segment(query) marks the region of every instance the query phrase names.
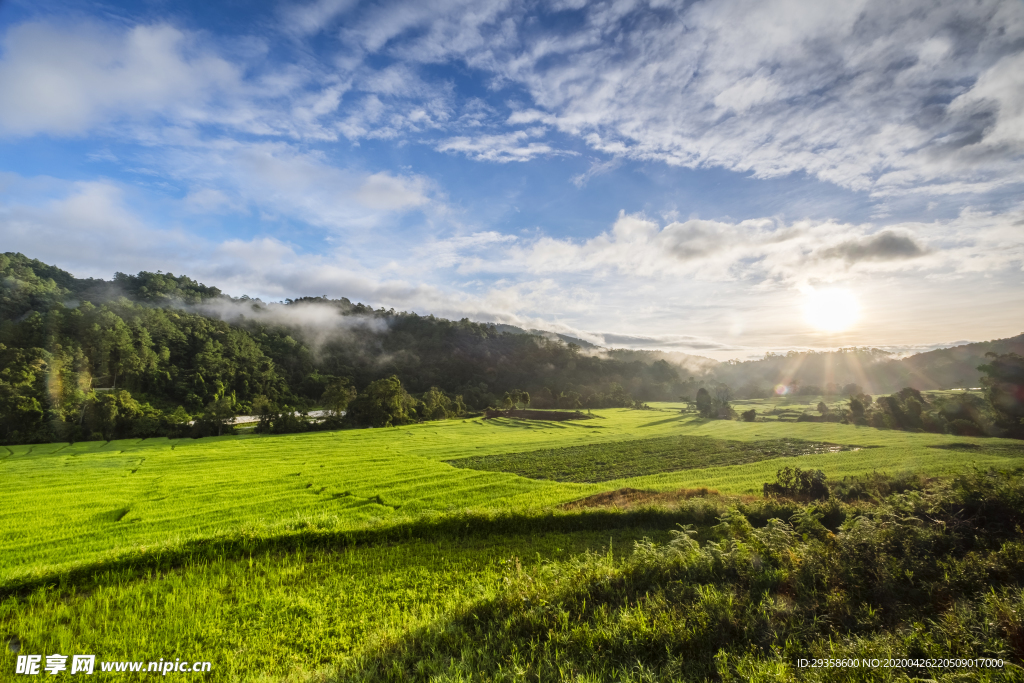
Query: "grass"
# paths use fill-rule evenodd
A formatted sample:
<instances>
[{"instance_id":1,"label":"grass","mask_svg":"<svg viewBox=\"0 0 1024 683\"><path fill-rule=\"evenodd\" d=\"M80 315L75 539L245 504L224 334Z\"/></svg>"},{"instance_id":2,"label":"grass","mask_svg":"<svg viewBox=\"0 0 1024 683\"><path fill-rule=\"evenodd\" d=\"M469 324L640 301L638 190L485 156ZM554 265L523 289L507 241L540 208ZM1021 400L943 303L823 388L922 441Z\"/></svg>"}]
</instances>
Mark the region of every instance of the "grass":
<instances>
[{"instance_id":1,"label":"grass","mask_svg":"<svg viewBox=\"0 0 1024 683\"><path fill-rule=\"evenodd\" d=\"M473 419L383 429L293 435L53 444L0 449L0 638L17 637L23 653L92 652L105 658L192 657L216 661L212 680L296 680L359 677L351 667L387 651L403 658L418 636L501 600L513 582L539 580L552 568L597 561L585 553L615 548L615 567L631 561L630 544L644 536L661 541L678 522L710 525L724 510L720 501L689 502L678 510L554 512L559 504L624 487L656 491L709 487L727 494L758 493L779 467L823 468L831 480L873 472L943 474L971 467L1009 469L1024 464L1020 442L888 431L826 423L705 421L665 404L654 410L602 410L583 423ZM861 445L862 451L823 452L804 444ZM13 654L3 651L0 672L13 671ZM569 478L607 481L554 481L553 474ZM525 573L509 570L517 556ZM473 469L485 462L499 471Z\"/></svg>"},{"instance_id":2,"label":"grass","mask_svg":"<svg viewBox=\"0 0 1024 683\"><path fill-rule=\"evenodd\" d=\"M494 599L501 593L504 568L515 557L525 558L528 565L565 559L591 550L626 549L646 535L668 536L662 530L637 528L621 530L438 538L350 547L311 544L287 552L269 551L241 557L196 553L169 569L138 572L128 568L103 572L84 584L37 589L20 599L0 602L0 633L18 634L22 653L97 653L102 660L156 661L161 658L212 662L206 681L254 680L256 671L268 680L300 679L311 673L344 664L370 640L384 633L397 638L477 601ZM5 650L0 656L0 671L14 671L14 654ZM116 680L142 680L147 676L116 674Z\"/></svg>"},{"instance_id":3,"label":"grass","mask_svg":"<svg viewBox=\"0 0 1024 683\"><path fill-rule=\"evenodd\" d=\"M271 536L303 524L346 530L385 525L458 510L529 510L545 508L611 489L627 487L657 490L709 487L728 493L758 493L780 465L819 468L834 478L872 472L922 471L939 474L970 465L1004 468L1023 462L1015 441L907 433L825 423L749 423L701 420L673 409L639 411L617 409L596 411L594 420L562 423L513 420L448 421L397 428L275 436L242 436L173 441L165 439L23 446L0 449L0 477L11 483L0 490L0 584L152 549L237 533ZM708 437L743 442L788 439L874 447L854 452L808 454L786 459L628 476L598 484L532 480L512 474L453 467L448 460L649 439L670 436Z\"/></svg>"},{"instance_id":4,"label":"grass","mask_svg":"<svg viewBox=\"0 0 1024 683\"><path fill-rule=\"evenodd\" d=\"M508 572L505 591L494 599L480 601L400 638L380 640L326 679L332 681L494 681L543 680L602 681L1018 681L1024 679L1024 589L1024 550L1018 529L1024 518L1022 478L979 473L911 495L894 495L875 506L861 507L834 501L822 508L768 503L719 511L717 523L675 530L669 543L643 542L622 562L610 562L597 553L527 571ZM856 659L857 667L800 668L799 659ZM944 658L989 659L999 662L997 669L939 664ZM837 521L834 530L821 525L821 512ZM880 664L889 658L903 661L894 665ZM877 657L878 667L861 665Z\"/></svg>"},{"instance_id":5,"label":"grass","mask_svg":"<svg viewBox=\"0 0 1024 683\"><path fill-rule=\"evenodd\" d=\"M487 471L507 472L530 478L563 482L594 483L667 472L747 464L765 460L821 453L860 450L854 446L805 441L797 439L784 439L749 441L732 441L703 436L676 436L540 450L524 453L470 457L448 462L454 466Z\"/></svg>"}]
</instances>

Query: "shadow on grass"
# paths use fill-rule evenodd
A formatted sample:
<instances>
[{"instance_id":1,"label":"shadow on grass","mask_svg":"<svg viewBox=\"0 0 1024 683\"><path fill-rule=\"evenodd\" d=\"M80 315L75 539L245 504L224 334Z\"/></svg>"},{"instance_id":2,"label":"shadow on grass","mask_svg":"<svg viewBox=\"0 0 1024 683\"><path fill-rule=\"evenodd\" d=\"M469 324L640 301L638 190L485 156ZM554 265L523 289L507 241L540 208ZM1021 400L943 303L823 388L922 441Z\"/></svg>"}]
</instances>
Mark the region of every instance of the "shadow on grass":
<instances>
[{"instance_id":1,"label":"shadow on grass","mask_svg":"<svg viewBox=\"0 0 1024 683\"><path fill-rule=\"evenodd\" d=\"M707 522L720 512L716 503L708 502L677 510L656 509L614 510L511 512L467 512L426 517L389 524L346 530L300 528L267 535L244 531L216 537L190 540L176 545L149 548L141 547L107 559L84 563L59 570L12 578L0 586L0 601L10 597L23 597L40 588L48 589L104 585L106 575L116 582L168 571L196 561L238 559L263 552L284 553L315 548L344 548L364 545L444 538L452 539L526 535L550 532L602 531L629 528L669 529L679 524Z\"/></svg>"},{"instance_id":2,"label":"shadow on grass","mask_svg":"<svg viewBox=\"0 0 1024 683\"><path fill-rule=\"evenodd\" d=\"M639 428L645 428L665 424L686 421L695 421L699 424L710 420L702 420L692 415L682 415L674 417L658 420L640 425Z\"/></svg>"},{"instance_id":3,"label":"shadow on grass","mask_svg":"<svg viewBox=\"0 0 1024 683\"><path fill-rule=\"evenodd\" d=\"M509 428L530 429L543 429L547 427L549 423L509 418L492 418L487 420L487 424L493 426L497 426Z\"/></svg>"}]
</instances>

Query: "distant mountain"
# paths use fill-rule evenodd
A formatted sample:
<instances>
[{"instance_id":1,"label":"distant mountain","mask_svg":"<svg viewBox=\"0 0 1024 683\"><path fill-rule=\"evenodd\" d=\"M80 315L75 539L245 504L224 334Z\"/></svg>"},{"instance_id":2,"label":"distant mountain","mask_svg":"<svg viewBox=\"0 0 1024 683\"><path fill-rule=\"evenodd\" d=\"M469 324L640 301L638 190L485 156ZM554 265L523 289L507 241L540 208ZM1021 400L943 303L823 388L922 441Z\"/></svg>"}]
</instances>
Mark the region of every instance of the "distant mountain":
<instances>
[{"instance_id":1,"label":"distant mountain","mask_svg":"<svg viewBox=\"0 0 1024 683\"><path fill-rule=\"evenodd\" d=\"M903 386L912 386L921 390L978 386L981 374L976 367L987 362L985 354L989 352L998 354L1013 353L1024 355L1024 334L1009 338L973 343L918 354L885 364L880 368L874 380L883 392Z\"/></svg>"},{"instance_id":2,"label":"distant mountain","mask_svg":"<svg viewBox=\"0 0 1024 683\"><path fill-rule=\"evenodd\" d=\"M870 348L854 348L828 352L790 352L786 354L767 354L763 359L719 364L710 370L716 381L727 383L737 396L766 395L771 388L783 386L787 391L800 390L804 393L843 393L842 388L852 384L869 393L889 393L907 387L929 390L979 386L981 374L977 367L986 362L986 352L1001 354L1009 352L1024 353L1024 334L1012 338L973 343L925 352L900 359L883 350Z\"/></svg>"}]
</instances>

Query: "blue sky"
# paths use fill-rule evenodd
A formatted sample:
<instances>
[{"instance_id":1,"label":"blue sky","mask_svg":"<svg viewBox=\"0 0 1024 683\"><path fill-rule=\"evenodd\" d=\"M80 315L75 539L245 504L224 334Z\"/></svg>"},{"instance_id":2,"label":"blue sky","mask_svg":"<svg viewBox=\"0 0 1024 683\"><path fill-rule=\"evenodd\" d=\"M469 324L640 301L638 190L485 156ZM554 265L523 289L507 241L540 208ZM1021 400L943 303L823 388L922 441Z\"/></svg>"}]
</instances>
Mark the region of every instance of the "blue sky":
<instances>
[{"instance_id":1,"label":"blue sky","mask_svg":"<svg viewBox=\"0 0 1024 683\"><path fill-rule=\"evenodd\" d=\"M5 2L0 12L0 247L42 259L85 277L153 269L187 274L226 291L269 299L324 294L399 309L569 332L595 342L745 358L771 350L867 345L914 349L956 340L997 338L1020 333L1024 306L1024 2L722 0L699 2L458 1L380 2Z\"/></svg>"}]
</instances>

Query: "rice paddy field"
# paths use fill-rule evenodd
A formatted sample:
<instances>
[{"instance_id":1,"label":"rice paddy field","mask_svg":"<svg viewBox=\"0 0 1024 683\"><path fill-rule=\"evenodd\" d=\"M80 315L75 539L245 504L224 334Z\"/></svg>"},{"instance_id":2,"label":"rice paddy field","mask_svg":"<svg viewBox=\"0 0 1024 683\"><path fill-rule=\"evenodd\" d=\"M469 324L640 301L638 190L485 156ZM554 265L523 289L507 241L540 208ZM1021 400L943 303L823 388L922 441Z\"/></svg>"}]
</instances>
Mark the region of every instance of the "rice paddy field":
<instances>
[{"instance_id":1,"label":"rice paddy field","mask_svg":"<svg viewBox=\"0 0 1024 683\"><path fill-rule=\"evenodd\" d=\"M696 509L566 509L566 504L610 491L637 489L654 492L707 488L741 500L754 498L782 466L823 470L831 480L876 472L945 475L970 468L1010 470L1024 465L1021 442L890 431L826 423L704 421L669 403L646 410L598 410L591 419L567 422L477 418L389 428L276 436L245 435L195 440L148 440L0 447L0 645L0 680L13 679L17 654L96 654L98 660L210 660L201 680L341 680L367 648L381 648L502 596L514 578L599 557L610 569L629 562L637 541L665 542L677 524L693 520ZM97 672L98 680L146 680L147 674ZM458 680L465 672L439 678L434 673L422 680ZM171 679L192 680L200 675L171 672ZM76 679L66 671L48 678Z\"/></svg>"}]
</instances>

